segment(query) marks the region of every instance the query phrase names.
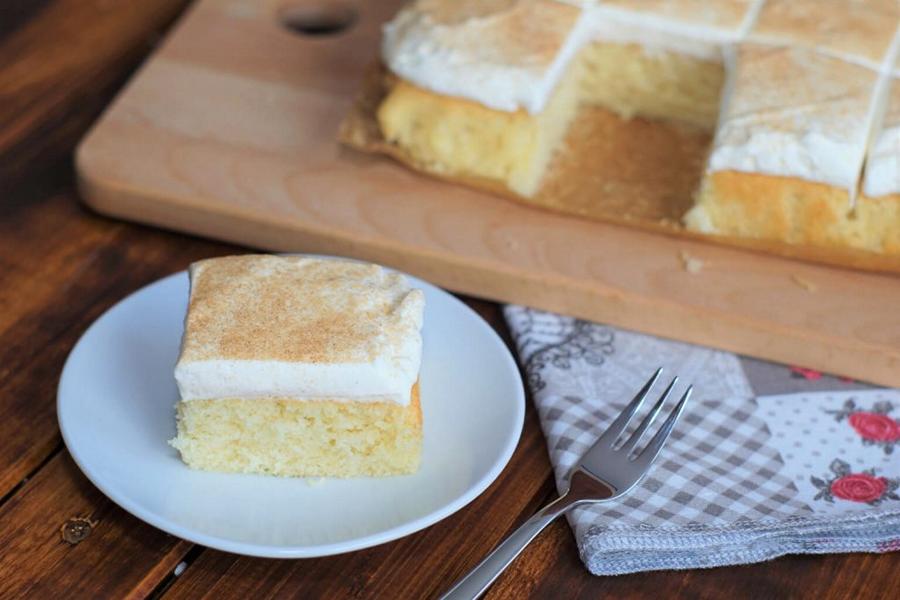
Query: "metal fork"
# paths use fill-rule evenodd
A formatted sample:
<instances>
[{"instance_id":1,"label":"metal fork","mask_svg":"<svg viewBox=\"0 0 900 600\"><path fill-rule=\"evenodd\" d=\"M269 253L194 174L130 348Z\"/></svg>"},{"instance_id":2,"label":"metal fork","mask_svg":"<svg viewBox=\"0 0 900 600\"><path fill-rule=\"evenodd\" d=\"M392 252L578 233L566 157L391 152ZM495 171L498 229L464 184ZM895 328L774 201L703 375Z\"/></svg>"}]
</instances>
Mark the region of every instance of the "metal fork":
<instances>
[{"instance_id":1,"label":"metal fork","mask_svg":"<svg viewBox=\"0 0 900 600\"><path fill-rule=\"evenodd\" d=\"M472 600L479 597L536 536L552 521L576 506L612 500L625 494L641 480L667 440L692 392L692 386L688 387L664 423L642 450L635 452L638 442L657 417L677 382L677 376L672 380L651 410L631 435L620 443L616 444L663 371L660 367L609 427L571 470L567 478L567 487L559 498L545 507L522 525L444 595L441 600Z\"/></svg>"}]
</instances>

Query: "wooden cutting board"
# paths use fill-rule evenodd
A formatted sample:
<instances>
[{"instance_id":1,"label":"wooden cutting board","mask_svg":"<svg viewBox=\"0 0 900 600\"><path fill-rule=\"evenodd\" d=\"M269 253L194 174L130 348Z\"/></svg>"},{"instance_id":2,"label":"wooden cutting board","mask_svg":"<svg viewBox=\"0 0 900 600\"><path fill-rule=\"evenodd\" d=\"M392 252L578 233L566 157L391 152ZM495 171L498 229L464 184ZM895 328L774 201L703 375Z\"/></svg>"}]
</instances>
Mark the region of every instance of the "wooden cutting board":
<instances>
[{"instance_id":1,"label":"wooden cutting board","mask_svg":"<svg viewBox=\"0 0 900 600\"><path fill-rule=\"evenodd\" d=\"M270 250L314 252L349 256L393 266L462 293L552 310L636 330L900 387L900 277L825 267L555 214L419 176L387 159L363 155L340 147L334 139L367 68L377 59L381 23L395 13L399 0L345 2L202 0L190 10L89 133L77 152L77 167L85 203L104 214ZM355 22L337 35L320 33L355 15ZM284 23L320 32L299 34Z\"/></svg>"}]
</instances>

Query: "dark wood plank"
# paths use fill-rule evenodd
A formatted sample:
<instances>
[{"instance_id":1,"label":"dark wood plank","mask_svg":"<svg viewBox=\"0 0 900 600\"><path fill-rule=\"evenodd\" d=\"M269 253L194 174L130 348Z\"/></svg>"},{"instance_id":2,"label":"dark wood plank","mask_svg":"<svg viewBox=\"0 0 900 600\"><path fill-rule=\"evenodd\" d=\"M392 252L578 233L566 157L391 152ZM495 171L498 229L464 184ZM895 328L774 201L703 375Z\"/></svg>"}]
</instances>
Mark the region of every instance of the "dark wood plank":
<instances>
[{"instance_id":1,"label":"dark wood plank","mask_svg":"<svg viewBox=\"0 0 900 600\"><path fill-rule=\"evenodd\" d=\"M5 0L0 10L0 39L6 36L10 33L21 28L23 24L46 6L49 0Z\"/></svg>"},{"instance_id":2,"label":"dark wood plank","mask_svg":"<svg viewBox=\"0 0 900 600\"><path fill-rule=\"evenodd\" d=\"M9 6L9 23L17 23L16 29L5 26L6 34L0 38L0 190L70 154L73 146L135 65L151 48L167 25L178 15L187 0L125 0L113 2L85 2L78 0L57 0L50 2L15 3Z\"/></svg>"},{"instance_id":3,"label":"dark wood plank","mask_svg":"<svg viewBox=\"0 0 900 600\"><path fill-rule=\"evenodd\" d=\"M0 335L4 341L0 348L0 453L0 497L38 465L59 441L55 410L56 383L66 356L85 328L107 308L135 289L173 271L185 268L190 261L212 254L229 252L227 246L198 242L145 228L134 227L91 216L79 206L70 188L67 192L60 190L0 219L0 259L4 285L0 287Z\"/></svg>"},{"instance_id":4,"label":"dark wood plank","mask_svg":"<svg viewBox=\"0 0 900 600\"><path fill-rule=\"evenodd\" d=\"M109 598L146 597L170 573L190 548L190 544L150 527L116 507L85 479L65 451L58 454L12 498L0 508L0 597L67 598ZM74 517L91 521L90 533L80 542L72 544L63 540L60 529Z\"/></svg>"},{"instance_id":5,"label":"dark wood plank","mask_svg":"<svg viewBox=\"0 0 900 600\"><path fill-rule=\"evenodd\" d=\"M0 353L0 496L4 495L51 452L58 442L53 408L56 376L75 334L105 305L100 299L105 289L113 299L148 276L139 269L134 279L129 268L112 279L109 272L138 251L129 245L116 246L114 240L125 233L123 226L99 219L86 220L84 211L75 205L70 164L71 149L128 74L184 4L183 0L85 3L71 0L13 3L4 7L4 26L0 44L0 188L4 196L0 208L0 271L4 285L0 287L0 335L5 340Z\"/></svg>"}]
</instances>

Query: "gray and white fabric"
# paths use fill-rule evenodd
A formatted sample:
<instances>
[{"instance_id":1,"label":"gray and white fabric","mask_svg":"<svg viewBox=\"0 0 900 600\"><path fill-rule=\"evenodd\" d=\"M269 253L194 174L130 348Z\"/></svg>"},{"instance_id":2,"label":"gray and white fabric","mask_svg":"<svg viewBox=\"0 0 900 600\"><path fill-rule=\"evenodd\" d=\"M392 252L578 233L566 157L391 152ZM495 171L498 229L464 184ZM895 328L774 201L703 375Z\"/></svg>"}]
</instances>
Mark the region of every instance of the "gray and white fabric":
<instances>
[{"instance_id":1,"label":"gray and white fabric","mask_svg":"<svg viewBox=\"0 0 900 600\"><path fill-rule=\"evenodd\" d=\"M681 569L756 562L789 553L884 552L900 549L900 391L877 388L800 368L776 365L702 347L665 340L522 307L508 306L505 311L538 412L559 486L570 469L659 365L681 377L682 385L693 384L696 392L666 447L639 487L620 500L573 511L569 517L584 564L595 574L616 574L659 569Z\"/></svg>"}]
</instances>

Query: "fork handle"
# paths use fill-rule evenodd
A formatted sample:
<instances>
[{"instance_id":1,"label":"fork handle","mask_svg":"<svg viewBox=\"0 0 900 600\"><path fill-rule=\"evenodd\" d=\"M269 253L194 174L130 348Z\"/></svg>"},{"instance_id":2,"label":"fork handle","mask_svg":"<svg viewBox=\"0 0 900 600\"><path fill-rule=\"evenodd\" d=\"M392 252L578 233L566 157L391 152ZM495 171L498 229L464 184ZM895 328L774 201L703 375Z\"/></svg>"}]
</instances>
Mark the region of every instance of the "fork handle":
<instances>
[{"instance_id":1,"label":"fork handle","mask_svg":"<svg viewBox=\"0 0 900 600\"><path fill-rule=\"evenodd\" d=\"M533 516L510 535L483 560L441 597L441 600L473 600L481 596L485 591L534 538L551 522L576 504L566 494L555 500Z\"/></svg>"}]
</instances>

